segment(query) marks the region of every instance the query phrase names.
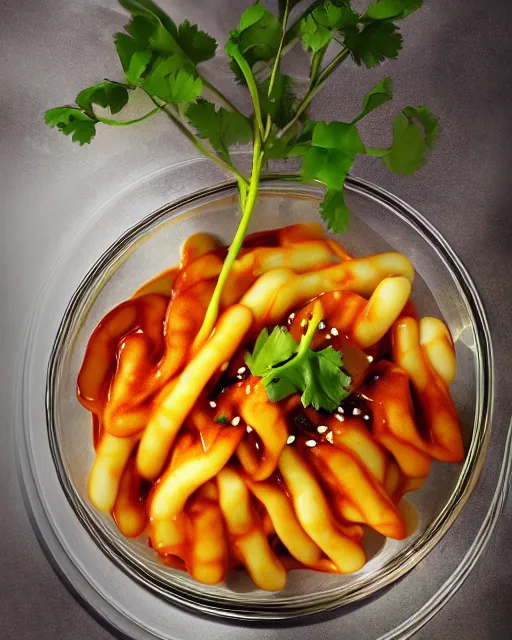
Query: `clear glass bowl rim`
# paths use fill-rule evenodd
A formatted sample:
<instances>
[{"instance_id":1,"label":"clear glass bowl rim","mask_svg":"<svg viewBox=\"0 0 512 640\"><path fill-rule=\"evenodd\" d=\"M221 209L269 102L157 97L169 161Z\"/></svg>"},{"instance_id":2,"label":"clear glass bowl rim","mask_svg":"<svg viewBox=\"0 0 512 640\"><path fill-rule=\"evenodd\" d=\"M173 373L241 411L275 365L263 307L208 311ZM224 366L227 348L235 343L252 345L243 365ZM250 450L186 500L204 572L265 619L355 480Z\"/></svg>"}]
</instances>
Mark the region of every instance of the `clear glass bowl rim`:
<instances>
[{"instance_id":1,"label":"clear glass bowl rim","mask_svg":"<svg viewBox=\"0 0 512 640\"><path fill-rule=\"evenodd\" d=\"M46 409L49 441L60 483L69 502L82 524L96 543L116 565L138 582L173 603L200 613L241 620L281 620L331 610L367 597L396 580L415 566L435 545L449 528L462 509L476 483L482 467L486 446L489 438L494 394L493 387L493 362L490 332L481 302L474 285L462 264L441 235L417 212L399 199L380 188L357 178L348 178L347 188L386 205L415 228L434 249L462 288L467 305L471 310L477 346L478 371L478 387L477 410L479 429L473 435L469 452L450 502L427 531L428 535L419 548L406 550L378 581L371 581L354 591L319 601L310 596L297 597L285 604L269 601L262 611L262 601L255 604L234 602L227 598L204 598L193 592L183 595L183 587L174 590L168 583L161 584L137 562L126 556L104 536L77 495L64 471L53 424L53 409L52 404L55 363L69 327L69 321L91 283L125 247L129 246L159 220L166 218L174 212L206 197L215 198L225 195L235 188L235 183L227 182L195 192L171 203L150 214L128 230L104 253L90 270L73 296L60 325L48 366ZM277 191L292 196L301 192L316 196L321 194L320 187L302 184L294 174L287 177L267 175L262 181L262 193L267 194Z\"/></svg>"}]
</instances>

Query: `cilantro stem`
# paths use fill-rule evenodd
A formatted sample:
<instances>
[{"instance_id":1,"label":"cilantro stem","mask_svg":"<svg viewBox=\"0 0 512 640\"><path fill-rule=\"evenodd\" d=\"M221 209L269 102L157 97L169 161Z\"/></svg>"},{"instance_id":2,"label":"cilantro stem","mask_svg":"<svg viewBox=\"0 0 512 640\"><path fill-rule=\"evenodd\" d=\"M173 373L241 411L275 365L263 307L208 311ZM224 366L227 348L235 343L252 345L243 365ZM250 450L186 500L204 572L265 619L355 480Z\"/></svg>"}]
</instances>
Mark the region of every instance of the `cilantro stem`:
<instances>
[{"instance_id":1,"label":"cilantro stem","mask_svg":"<svg viewBox=\"0 0 512 640\"><path fill-rule=\"evenodd\" d=\"M126 121L118 121L107 118L102 117L94 113L94 118L98 121L104 124L112 126L126 126L134 124L142 121L158 113L162 109L158 107L138 118Z\"/></svg>"},{"instance_id":2,"label":"cilantro stem","mask_svg":"<svg viewBox=\"0 0 512 640\"><path fill-rule=\"evenodd\" d=\"M218 315L222 292L234 262L242 246L256 202L259 188L259 182L263 158L262 141L258 126L255 124L253 155L253 166L249 185L246 196L243 200L242 211L242 217L225 259L220 273L201 328L195 339L193 346L194 351L208 339L215 325Z\"/></svg>"},{"instance_id":3,"label":"cilantro stem","mask_svg":"<svg viewBox=\"0 0 512 640\"><path fill-rule=\"evenodd\" d=\"M238 48L237 46L233 52L232 56L239 66L244 76L248 86L254 106L255 121L259 130L259 134L262 138L265 133L262 119L260 102L258 88L250 66Z\"/></svg>"},{"instance_id":4,"label":"cilantro stem","mask_svg":"<svg viewBox=\"0 0 512 640\"><path fill-rule=\"evenodd\" d=\"M326 51L327 49L327 45L314 53L312 57L311 67L310 74L310 89L314 86L318 78L321 69L321 65Z\"/></svg>"},{"instance_id":5,"label":"cilantro stem","mask_svg":"<svg viewBox=\"0 0 512 640\"><path fill-rule=\"evenodd\" d=\"M271 374L273 379L279 378L279 374L290 367L296 367L307 355L315 333L323 317L323 308L321 302L317 300L313 306L312 317L308 324L307 332L301 338L297 352L290 360L278 367L273 369Z\"/></svg>"},{"instance_id":6,"label":"cilantro stem","mask_svg":"<svg viewBox=\"0 0 512 640\"><path fill-rule=\"evenodd\" d=\"M226 170L232 173L236 176L238 183L244 185L244 189L248 185L248 181L246 177L240 173L235 166L224 161L209 150L184 124L178 117L163 104L159 104L157 100L152 96L148 94L151 99L171 120L188 139L200 152Z\"/></svg>"},{"instance_id":7,"label":"cilantro stem","mask_svg":"<svg viewBox=\"0 0 512 640\"><path fill-rule=\"evenodd\" d=\"M294 116L283 129L282 128L277 137L282 138L285 134L298 120L302 114L308 107L310 103L326 81L335 70L349 55L349 50L344 47L324 69L319 75L314 85L309 88L299 106Z\"/></svg>"},{"instance_id":8,"label":"cilantro stem","mask_svg":"<svg viewBox=\"0 0 512 640\"><path fill-rule=\"evenodd\" d=\"M323 4L323 0L316 0L300 14L295 21L289 28L285 34L284 43L285 48L290 48L294 44L298 37L300 32L300 25L303 19L307 17L314 9Z\"/></svg>"},{"instance_id":9,"label":"cilantro stem","mask_svg":"<svg viewBox=\"0 0 512 640\"><path fill-rule=\"evenodd\" d=\"M280 59L282 54L284 44L284 40L286 35L286 28L289 15L289 0L286 0L285 10L284 12L282 24L282 33L278 49L275 58L270 79L267 94L269 98L270 98L275 82L280 63Z\"/></svg>"},{"instance_id":10,"label":"cilantro stem","mask_svg":"<svg viewBox=\"0 0 512 640\"><path fill-rule=\"evenodd\" d=\"M206 88L214 95L227 107L232 111L243 115L235 105L219 90L207 80L202 76L200 76L202 80L204 87Z\"/></svg>"}]
</instances>

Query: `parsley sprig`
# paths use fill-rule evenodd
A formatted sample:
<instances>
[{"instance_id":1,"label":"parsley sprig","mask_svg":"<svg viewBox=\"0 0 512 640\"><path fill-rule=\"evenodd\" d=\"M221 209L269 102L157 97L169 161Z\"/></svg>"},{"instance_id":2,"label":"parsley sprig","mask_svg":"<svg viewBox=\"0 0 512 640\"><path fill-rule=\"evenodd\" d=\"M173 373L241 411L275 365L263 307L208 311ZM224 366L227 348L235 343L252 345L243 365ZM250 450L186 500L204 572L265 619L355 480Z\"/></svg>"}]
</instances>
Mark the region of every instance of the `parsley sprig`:
<instances>
[{"instance_id":1,"label":"parsley sprig","mask_svg":"<svg viewBox=\"0 0 512 640\"><path fill-rule=\"evenodd\" d=\"M312 316L306 332L298 345L286 328L276 326L270 334L266 328L258 335L252 354L246 353L245 361L252 374L261 378L269 400L275 403L295 393L301 393L301 400L304 407L312 405L316 409L335 410L343 399L348 396L351 379L342 369L343 365L342 355L331 346L319 351L312 351L311 344L315 333L323 315L321 302L316 301L313 307Z\"/></svg>"},{"instance_id":2,"label":"parsley sprig","mask_svg":"<svg viewBox=\"0 0 512 640\"><path fill-rule=\"evenodd\" d=\"M402 43L399 22L421 7L422 0L375 0L361 14L352 7L349 0L316 0L305 5L299 0L280 0L278 14L271 13L259 0L242 13L237 28L231 32L225 48L236 81L246 86L253 103L252 113L244 114L217 88L208 81L201 66L215 57L218 45L212 37L187 20L178 25L151 0L120 0L121 5L131 13L131 19L124 31L115 35L115 44L124 74L123 81L104 80L79 92L74 104L53 108L46 112L46 122L81 145L91 142L100 126L128 126L163 113L197 149L237 179L240 195L241 221L229 249L202 327L196 339L197 346L208 338L216 322L222 290L241 247L256 203L262 169L275 159L299 158L302 178L323 183L327 189L319 212L331 232L344 232L351 216L344 198L344 183L358 154L373 156L392 172L410 175L422 166L438 135L438 120L426 106L406 106L395 118L392 128L392 143L386 148L373 147L361 138L357 127L363 118L392 98L392 81L386 76L364 96L360 111L348 122L313 121L308 115L309 107L333 73L348 59L363 67L372 67L398 56ZM306 91L300 96L292 78L281 71L281 60L300 40L310 59L309 83ZM152 107L134 119L123 119L123 110L135 93L145 94ZM232 151L233 147L252 142L252 164L250 175L245 175L236 164ZM328 48L334 49L330 62L324 63Z\"/></svg>"}]
</instances>

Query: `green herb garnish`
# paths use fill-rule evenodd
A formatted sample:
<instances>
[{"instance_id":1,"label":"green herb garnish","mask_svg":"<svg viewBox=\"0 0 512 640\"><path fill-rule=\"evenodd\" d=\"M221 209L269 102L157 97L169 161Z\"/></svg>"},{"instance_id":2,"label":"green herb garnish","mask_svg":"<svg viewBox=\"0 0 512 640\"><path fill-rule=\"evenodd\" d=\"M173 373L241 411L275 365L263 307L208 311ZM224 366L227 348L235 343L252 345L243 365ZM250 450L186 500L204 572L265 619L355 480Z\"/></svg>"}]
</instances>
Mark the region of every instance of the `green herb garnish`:
<instances>
[{"instance_id":1,"label":"green herb garnish","mask_svg":"<svg viewBox=\"0 0 512 640\"><path fill-rule=\"evenodd\" d=\"M225 416L223 415L222 415L215 417L214 420L215 423L224 424L230 424L230 423L229 419Z\"/></svg>"},{"instance_id":2,"label":"green herb garnish","mask_svg":"<svg viewBox=\"0 0 512 640\"><path fill-rule=\"evenodd\" d=\"M312 406L316 409L335 410L344 398L348 396L351 379L342 369L343 365L342 355L331 346L319 351L312 351L311 344L316 330L322 318L322 306L317 302L313 309L312 317L308 324L307 331L298 344L285 328L275 327L270 335L266 328L262 330L257 339L252 354L246 353L245 361L252 374L261 378L270 401L276 402L296 393L300 393L303 407Z\"/></svg>"},{"instance_id":3,"label":"green herb garnish","mask_svg":"<svg viewBox=\"0 0 512 640\"><path fill-rule=\"evenodd\" d=\"M179 26L151 0L119 0L132 15L124 33L115 34L115 44L124 74L124 81L105 80L80 92L76 98L76 106L57 107L46 112L46 122L82 145L91 142L99 126L127 126L163 113L198 150L236 177L240 193L241 221L228 252L196 343L200 343L208 338L216 322L222 290L241 247L256 203L262 169L275 159L300 158L302 178L322 182L327 189L319 212L331 232L343 232L351 216L344 198L344 183L357 155L375 156L392 172L409 175L421 167L438 134L438 120L426 106L405 107L395 119L392 128L392 144L386 148L371 147L359 135L358 122L393 97L390 77L383 78L363 99L361 110L350 122L320 122L308 118L308 108L331 75L348 59L364 67L371 67L398 56L402 42L397 22L419 9L423 0L376 0L362 14L352 8L349 0L316 0L305 7L295 0L280 0L278 14L271 13L259 0L242 13L236 30L231 32L225 48L236 81L245 85L252 99L252 113L244 114L201 73L201 64L215 56L217 44L213 38L186 20ZM303 95L298 95L292 78L281 73L281 61L298 39L310 57L309 85ZM123 110L134 93L145 95L150 104L147 111L134 119L122 120ZM252 147L252 166L249 176L240 171L231 152L234 145L250 143ZM334 357L328 355L317 362L315 370L330 360L334 366ZM336 50L327 65L323 60L329 46Z\"/></svg>"}]
</instances>

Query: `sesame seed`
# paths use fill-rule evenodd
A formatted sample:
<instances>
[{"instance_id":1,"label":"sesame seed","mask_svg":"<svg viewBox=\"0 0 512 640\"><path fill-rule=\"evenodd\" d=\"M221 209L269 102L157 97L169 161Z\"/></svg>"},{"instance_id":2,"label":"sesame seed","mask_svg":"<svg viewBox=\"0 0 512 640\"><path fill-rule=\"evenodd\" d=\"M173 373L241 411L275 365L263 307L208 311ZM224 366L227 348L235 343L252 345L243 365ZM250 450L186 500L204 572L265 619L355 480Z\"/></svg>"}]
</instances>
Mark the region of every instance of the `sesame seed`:
<instances>
[{"instance_id":1,"label":"sesame seed","mask_svg":"<svg viewBox=\"0 0 512 640\"><path fill-rule=\"evenodd\" d=\"M303 318L300 323L300 327L304 328L307 324L308 322L306 318Z\"/></svg>"},{"instance_id":2,"label":"sesame seed","mask_svg":"<svg viewBox=\"0 0 512 640\"><path fill-rule=\"evenodd\" d=\"M339 334L339 332L337 328L335 327L334 326L331 330L331 334L335 336L338 336Z\"/></svg>"},{"instance_id":3,"label":"sesame seed","mask_svg":"<svg viewBox=\"0 0 512 640\"><path fill-rule=\"evenodd\" d=\"M251 392L251 385L249 384L247 384L245 390L246 395L249 395Z\"/></svg>"},{"instance_id":4,"label":"sesame seed","mask_svg":"<svg viewBox=\"0 0 512 640\"><path fill-rule=\"evenodd\" d=\"M209 404L211 408L216 408L217 404L215 401L210 401Z\"/></svg>"},{"instance_id":5,"label":"sesame seed","mask_svg":"<svg viewBox=\"0 0 512 640\"><path fill-rule=\"evenodd\" d=\"M370 416L367 414L366 413L363 417L363 419L368 421L369 419L370 421Z\"/></svg>"},{"instance_id":6,"label":"sesame seed","mask_svg":"<svg viewBox=\"0 0 512 640\"><path fill-rule=\"evenodd\" d=\"M372 357L374 356L369 355L367 356L368 362L372 362L374 358Z\"/></svg>"},{"instance_id":7,"label":"sesame seed","mask_svg":"<svg viewBox=\"0 0 512 640\"><path fill-rule=\"evenodd\" d=\"M286 441L288 445L292 444L295 440L295 436L294 435L290 435L287 439L287 441Z\"/></svg>"},{"instance_id":8,"label":"sesame seed","mask_svg":"<svg viewBox=\"0 0 512 640\"><path fill-rule=\"evenodd\" d=\"M246 431L247 433L251 433L253 430L252 426L248 425L246 427Z\"/></svg>"},{"instance_id":9,"label":"sesame seed","mask_svg":"<svg viewBox=\"0 0 512 640\"><path fill-rule=\"evenodd\" d=\"M327 432L328 428L328 427L324 425L321 425L317 427L317 431L319 434L323 434Z\"/></svg>"},{"instance_id":10,"label":"sesame seed","mask_svg":"<svg viewBox=\"0 0 512 640\"><path fill-rule=\"evenodd\" d=\"M241 418L240 416L236 416L231 422L232 426L238 426L240 424Z\"/></svg>"},{"instance_id":11,"label":"sesame seed","mask_svg":"<svg viewBox=\"0 0 512 640\"><path fill-rule=\"evenodd\" d=\"M327 325L326 324L324 320L322 320L318 325L318 330L325 330Z\"/></svg>"},{"instance_id":12,"label":"sesame seed","mask_svg":"<svg viewBox=\"0 0 512 640\"><path fill-rule=\"evenodd\" d=\"M331 339L331 335L330 334L326 334L325 338L326 340L330 340Z\"/></svg>"},{"instance_id":13,"label":"sesame seed","mask_svg":"<svg viewBox=\"0 0 512 640\"><path fill-rule=\"evenodd\" d=\"M332 444L333 444L333 433L331 430L326 436L327 441Z\"/></svg>"},{"instance_id":14,"label":"sesame seed","mask_svg":"<svg viewBox=\"0 0 512 640\"><path fill-rule=\"evenodd\" d=\"M338 412L342 414L344 413L344 409L343 406L339 406L337 409Z\"/></svg>"},{"instance_id":15,"label":"sesame seed","mask_svg":"<svg viewBox=\"0 0 512 640\"><path fill-rule=\"evenodd\" d=\"M311 439L312 440L308 440L305 442L306 446L310 447L314 447L317 444L315 440Z\"/></svg>"},{"instance_id":16,"label":"sesame seed","mask_svg":"<svg viewBox=\"0 0 512 640\"><path fill-rule=\"evenodd\" d=\"M360 409L356 407L355 407L352 412L354 416L355 415L360 415L362 413L361 409Z\"/></svg>"},{"instance_id":17,"label":"sesame seed","mask_svg":"<svg viewBox=\"0 0 512 640\"><path fill-rule=\"evenodd\" d=\"M247 368L245 366L241 366L243 367L240 367L237 371L238 374L242 374L246 372Z\"/></svg>"},{"instance_id":18,"label":"sesame seed","mask_svg":"<svg viewBox=\"0 0 512 640\"><path fill-rule=\"evenodd\" d=\"M338 421L343 422L345 419L343 415L337 414L336 413L335 417Z\"/></svg>"}]
</instances>

